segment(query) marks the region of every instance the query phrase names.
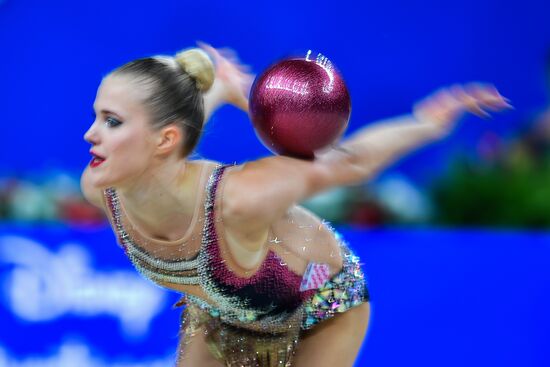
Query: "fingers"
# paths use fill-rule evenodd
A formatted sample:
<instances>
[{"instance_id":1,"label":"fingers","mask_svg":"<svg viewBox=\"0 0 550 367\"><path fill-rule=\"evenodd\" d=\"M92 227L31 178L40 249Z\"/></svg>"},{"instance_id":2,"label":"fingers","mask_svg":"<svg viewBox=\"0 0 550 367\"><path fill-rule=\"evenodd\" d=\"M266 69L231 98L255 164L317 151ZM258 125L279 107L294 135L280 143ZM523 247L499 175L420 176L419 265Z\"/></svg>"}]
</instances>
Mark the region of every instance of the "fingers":
<instances>
[{"instance_id":1,"label":"fingers","mask_svg":"<svg viewBox=\"0 0 550 367\"><path fill-rule=\"evenodd\" d=\"M197 46L203 50L210 56L214 59L218 58L220 56L219 55L216 49L209 44L201 41L197 41Z\"/></svg>"},{"instance_id":2,"label":"fingers","mask_svg":"<svg viewBox=\"0 0 550 367\"><path fill-rule=\"evenodd\" d=\"M505 109L510 109L514 107L510 104L510 100L502 96L494 86L489 84L474 83L470 83L465 86L467 93L477 100L479 105L486 109L493 111L499 111Z\"/></svg>"},{"instance_id":3,"label":"fingers","mask_svg":"<svg viewBox=\"0 0 550 367\"><path fill-rule=\"evenodd\" d=\"M250 66L241 63L234 50L228 48L222 49L217 49L206 43L198 41L197 45L207 53L212 59L216 67L217 78L226 79L236 79L241 81L245 84L249 84L249 78L251 83L255 76L252 74Z\"/></svg>"},{"instance_id":4,"label":"fingers","mask_svg":"<svg viewBox=\"0 0 550 367\"><path fill-rule=\"evenodd\" d=\"M240 64L240 62L236 52L232 49L229 48L217 49L208 44L201 41L197 41L197 45L213 58L214 62L217 64L220 62L227 62L233 64L241 69L248 68L248 66Z\"/></svg>"},{"instance_id":5,"label":"fingers","mask_svg":"<svg viewBox=\"0 0 550 367\"><path fill-rule=\"evenodd\" d=\"M471 83L463 85L454 85L450 87L439 90L427 99L439 105L439 108L450 114L454 113L467 112L471 113L483 118L487 118L492 117L488 111L495 112L507 109L513 108L508 99L502 96L494 86L489 84L475 83Z\"/></svg>"},{"instance_id":6,"label":"fingers","mask_svg":"<svg viewBox=\"0 0 550 367\"><path fill-rule=\"evenodd\" d=\"M418 103L413 108L413 114L421 121L429 122L435 126L449 130L466 112L474 114L482 118L491 118L490 112L496 112L507 109L513 108L509 100L501 95L493 85L474 82L462 85L457 84L449 87L443 88L437 91Z\"/></svg>"},{"instance_id":7,"label":"fingers","mask_svg":"<svg viewBox=\"0 0 550 367\"><path fill-rule=\"evenodd\" d=\"M463 109L482 118L489 118L490 114L483 109L484 104L482 104L482 100L475 95L466 90L466 88L460 85L454 85L449 89L449 93L459 104ZM481 93L481 89L479 92Z\"/></svg>"},{"instance_id":8,"label":"fingers","mask_svg":"<svg viewBox=\"0 0 550 367\"><path fill-rule=\"evenodd\" d=\"M217 49L211 46L210 44L199 41L197 41L197 45L209 55L212 59L215 64L218 65L222 62L226 61L235 60L236 58L234 51L232 51L232 55L229 57L229 51L225 50Z\"/></svg>"}]
</instances>

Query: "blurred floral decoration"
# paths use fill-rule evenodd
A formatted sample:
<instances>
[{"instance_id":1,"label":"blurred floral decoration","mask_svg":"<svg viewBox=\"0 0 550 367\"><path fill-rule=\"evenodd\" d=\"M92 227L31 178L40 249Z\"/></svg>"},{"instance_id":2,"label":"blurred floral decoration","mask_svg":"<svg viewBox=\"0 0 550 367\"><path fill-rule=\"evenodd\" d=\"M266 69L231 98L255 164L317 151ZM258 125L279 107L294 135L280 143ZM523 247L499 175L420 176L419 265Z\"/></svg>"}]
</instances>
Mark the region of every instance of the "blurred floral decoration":
<instances>
[{"instance_id":1,"label":"blurred floral decoration","mask_svg":"<svg viewBox=\"0 0 550 367\"><path fill-rule=\"evenodd\" d=\"M430 222L432 214L432 205L426 192L422 191L403 175L391 174L373 182L361 185L337 188L318 195L302 203L306 207L321 217L336 225L347 225L363 227L374 227L389 224L418 224Z\"/></svg>"},{"instance_id":2,"label":"blurred floral decoration","mask_svg":"<svg viewBox=\"0 0 550 367\"><path fill-rule=\"evenodd\" d=\"M316 196L302 204L324 219L336 225L350 224L356 226L378 226L389 223L423 223L429 221L432 209L426 193L422 192L403 176L391 175L375 183L349 187L340 187ZM21 177L9 176L0 179L0 220L5 221L40 223L63 223L73 225L103 225L107 223L107 219L101 210L86 202L80 190L79 175L56 171L37 175Z\"/></svg>"},{"instance_id":3,"label":"blurred floral decoration","mask_svg":"<svg viewBox=\"0 0 550 367\"><path fill-rule=\"evenodd\" d=\"M79 176L57 171L39 174L27 175L23 177L12 175L0 177L0 220L23 222L60 222L78 225L96 225L102 223L106 220L101 210L87 203L81 193L79 185Z\"/></svg>"},{"instance_id":4,"label":"blurred floral decoration","mask_svg":"<svg viewBox=\"0 0 550 367\"><path fill-rule=\"evenodd\" d=\"M504 140L494 133L486 133L479 142L476 157L457 159L446 174L434 183L431 192L432 201L436 204L436 212L433 218L435 224L501 227L515 227L539 229L550 227L550 102L526 124L521 124L527 127L511 139ZM545 80L550 95L550 51L546 59Z\"/></svg>"},{"instance_id":5,"label":"blurred floral decoration","mask_svg":"<svg viewBox=\"0 0 550 367\"><path fill-rule=\"evenodd\" d=\"M536 119L529 129L509 142L502 141L496 134L488 133L483 137L478 145L478 153L476 159L464 158L458 159L447 173L433 184L431 195L436 207L435 224L500 227L515 227L541 229L550 227L550 107Z\"/></svg>"},{"instance_id":6,"label":"blurred floral decoration","mask_svg":"<svg viewBox=\"0 0 550 367\"><path fill-rule=\"evenodd\" d=\"M63 223L73 225L103 225L107 223L107 219L101 210L86 202L80 190L78 175L60 171L51 171L38 174L20 176L12 175L0 176L0 220L7 221L38 223ZM351 187L341 187L314 197L302 204L321 217L337 225L348 224L362 226L377 226L387 223L403 222L412 223L424 222L429 218L430 206L425 195L403 176L392 175L373 185L369 184Z\"/></svg>"}]
</instances>

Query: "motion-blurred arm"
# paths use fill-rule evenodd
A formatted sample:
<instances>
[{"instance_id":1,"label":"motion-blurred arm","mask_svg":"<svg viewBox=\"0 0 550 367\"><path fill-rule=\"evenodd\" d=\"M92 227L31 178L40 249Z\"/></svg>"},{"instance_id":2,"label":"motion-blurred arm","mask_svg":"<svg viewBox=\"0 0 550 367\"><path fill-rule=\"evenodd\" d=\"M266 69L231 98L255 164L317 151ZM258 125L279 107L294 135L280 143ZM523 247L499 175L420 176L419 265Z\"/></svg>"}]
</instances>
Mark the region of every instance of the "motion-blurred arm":
<instances>
[{"instance_id":1,"label":"motion-blurred arm","mask_svg":"<svg viewBox=\"0 0 550 367\"><path fill-rule=\"evenodd\" d=\"M236 56L229 50L218 50L204 43L199 43L200 47L209 54L215 64L216 72L215 80L210 90L204 94L205 123L209 119L215 110L227 103L231 104L244 111L248 111L248 95L254 76L248 71L248 67L240 63Z\"/></svg>"},{"instance_id":2,"label":"motion-blurred arm","mask_svg":"<svg viewBox=\"0 0 550 367\"><path fill-rule=\"evenodd\" d=\"M375 123L363 128L341 143L338 148L319 153L316 158L316 163L325 173L325 180L321 180L321 184L328 187L355 183L367 180L384 168L413 150L445 136L450 133L459 119L467 112L483 117L490 116L485 110L497 111L510 107L506 99L502 97L494 87L478 84L471 84L464 86L455 86L439 90L414 106L412 114L397 117Z\"/></svg>"}]
</instances>

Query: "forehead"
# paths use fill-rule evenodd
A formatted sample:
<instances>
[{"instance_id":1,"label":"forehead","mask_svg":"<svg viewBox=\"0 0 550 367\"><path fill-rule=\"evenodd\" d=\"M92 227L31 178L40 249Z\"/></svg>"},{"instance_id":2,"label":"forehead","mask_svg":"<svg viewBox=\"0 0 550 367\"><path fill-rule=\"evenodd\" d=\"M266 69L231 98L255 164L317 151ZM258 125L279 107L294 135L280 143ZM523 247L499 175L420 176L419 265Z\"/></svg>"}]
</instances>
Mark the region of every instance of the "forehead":
<instances>
[{"instance_id":1,"label":"forehead","mask_svg":"<svg viewBox=\"0 0 550 367\"><path fill-rule=\"evenodd\" d=\"M127 76L110 75L103 79L98 89L94 104L94 108L98 111L103 110L107 110L123 114L124 115L146 112L143 103L146 97L146 91L137 83Z\"/></svg>"}]
</instances>

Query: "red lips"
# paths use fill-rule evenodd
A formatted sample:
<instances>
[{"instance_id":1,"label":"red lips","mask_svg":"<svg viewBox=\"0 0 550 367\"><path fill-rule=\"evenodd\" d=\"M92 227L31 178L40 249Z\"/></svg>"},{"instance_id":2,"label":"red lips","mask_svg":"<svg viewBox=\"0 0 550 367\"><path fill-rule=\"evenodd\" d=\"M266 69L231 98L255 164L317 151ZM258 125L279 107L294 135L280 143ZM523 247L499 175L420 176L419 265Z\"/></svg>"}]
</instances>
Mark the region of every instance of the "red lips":
<instances>
[{"instance_id":1,"label":"red lips","mask_svg":"<svg viewBox=\"0 0 550 367\"><path fill-rule=\"evenodd\" d=\"M90 150L90 154L91 153L93 157L91 161L90 162L90 167L92 167L93 168L98 166L105 161L105 158L102 157Z\"/></svg>"}]
</instances>

